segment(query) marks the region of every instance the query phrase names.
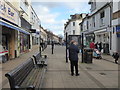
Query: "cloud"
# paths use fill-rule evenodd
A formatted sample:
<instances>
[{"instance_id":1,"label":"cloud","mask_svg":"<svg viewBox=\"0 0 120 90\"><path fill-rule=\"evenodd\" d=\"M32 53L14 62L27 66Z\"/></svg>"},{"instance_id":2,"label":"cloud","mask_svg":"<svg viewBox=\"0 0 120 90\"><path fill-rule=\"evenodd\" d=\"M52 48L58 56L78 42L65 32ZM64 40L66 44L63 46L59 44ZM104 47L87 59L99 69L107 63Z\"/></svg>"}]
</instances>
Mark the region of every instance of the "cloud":
<instances>
[{"instance_id":1,"label":"cloud","mask_svg":"<svg viewBox=\"0 0 120 90\"><path fill-rule=\"evenodd\" d=\"M63 27L65 22L67 21L63 19L59 20L56 19L59 17L60 17L60 13L58 12L51 12L49 7L48 7L44 5L38 4L40 5L34 5L33 7L38 16L41 21L41 24L44 28L49 30L55 33L55 34L59 34L63 33L63 28L65 27Z\"/></svg>"},{"instance_id":2,"label":"cloud","mask_svg":"<svg viewBox=\"0 0 120 90\"><path fill-rule=\"evenodd\" d=\"M88 10L90 10L90 5L89 7L88 2L68 2L70 3L65 3L67 8L69 9L68 13L72 14L79 13L88 13ZM87 6L86 7L86 5L87 5Z\"/></svg>"},{"instance_id":3,"label":"cloud","mask_svg":"<svg viewBox=\"0 0 120 90\"><path fill-rule=\"evenodd\" d=\"M43 0L45 1L41 0L35 0L32 2L87 2L89 0ZM104 0L102 0L102 1L103 1Z\"/></svg>"},{"instance_id":4,"label":"cloud","mask_svg":"<svg viewBox=\"0 0 120 90\"><path fill-rule=\"evenodd\" d=\"M71 14L80 13L84 11L87 12L89 8L84 6L87 4L88 6L87 2L78 2L80 3L76 2L66 2L68 3L64 2L65 3L61 2L36 2L32 3L33 5L33 7L36 13L41 21L41 23L44 28L49 30L58 35L58 34L62 34L63 36L64 25ZM68 16L67 18L64 17ZM66 10L63 10L64 9Z\"/></svg>"},{"instance_id":5,"label":"cloud","mask_svg":"<svg viewBox=\"0 0 120 90\"><path fill-rule=\"evenodd\" d=\"M54 20L59 16L59 13L51 13L49 8L45 6L39 5L38 6L34 6L34 8L37 14L41 21L41 23L46 24L53 24L57 21Z\"/></svg>"}]
</instances>

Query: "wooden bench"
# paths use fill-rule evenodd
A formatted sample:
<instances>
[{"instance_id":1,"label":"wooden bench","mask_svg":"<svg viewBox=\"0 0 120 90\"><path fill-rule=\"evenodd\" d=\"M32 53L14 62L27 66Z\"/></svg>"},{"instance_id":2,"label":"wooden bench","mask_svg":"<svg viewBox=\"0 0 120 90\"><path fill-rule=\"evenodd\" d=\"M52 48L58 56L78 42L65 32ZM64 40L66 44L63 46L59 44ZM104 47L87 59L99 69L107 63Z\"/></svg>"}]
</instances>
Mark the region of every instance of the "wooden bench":
<instances>
[{"instance_id":1,"label":"wooden bench","mask_svg":"<svg viewBox=\"0 0 120 90\"><path fill-rule=\"evenodd\" d=\"M33 90L35 90L35 88L41 88L44 77L44 76L46 69L47 68L42 67L44 68L36 68L35 66L32 58L30 58L25 62L23 63L13 70L5 74L6 77L8 78L11 90L21 89L30 90L28 89Z\"/></svg>"},{"instance_id":2,"label":"wooden bench","mask_svg":"<svg viewBox=\"0 0 120 90\"><path fill-rule=\"evenodd\" d=\"M36 53L38 54L33 55L35 62L36 65L41 66L47 66L47 55L41 55L40 57L40 53Z\"/></svg>"}]
</instances>

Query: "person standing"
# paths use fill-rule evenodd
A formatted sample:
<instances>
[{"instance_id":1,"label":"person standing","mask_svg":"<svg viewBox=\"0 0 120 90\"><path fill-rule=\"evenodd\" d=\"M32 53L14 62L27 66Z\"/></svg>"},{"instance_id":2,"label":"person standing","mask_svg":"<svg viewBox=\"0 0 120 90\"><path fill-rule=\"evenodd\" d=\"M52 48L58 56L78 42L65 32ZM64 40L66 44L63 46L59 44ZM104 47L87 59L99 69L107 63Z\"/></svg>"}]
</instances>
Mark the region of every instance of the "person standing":
<instances>
[{"instance_id":1,"label":"person standing","mask_svg":"<svg viewBox=\"0 0 120 90\"><path fill-rule=\"evenodd\" d=\"M99 45L99 50L101 53L102 47L102 42L101 42L97 45Z\"/></svg>"},{"instance_id":2,"label":"person standing","mask_svg":"<svg viewBox=\"0 0 120 90\"><path fill-rule=\"evenodd\" d=\"M71 70L71 74L73 77L74 73L74 65L75 67L76 76L79 76L78 69L78 56L79 50L77 46L77 42L73 40L71 40L70 45L68 49L69 49L69 58L70 62L71 66L70 64Z\"/></svg>"},{"instance_id":3,"label":"person standing","mask_svg":"<svg viewBox=\"0 0 120 90\"><path fill-rule=\"evenodd\" d=\"M90 48L93 49L95 49L95 45L94 42L91 42L90 44Z\"/></svg>"},{"instance_id":4,"label":"person standing","mask_svg":"<svg viewBox=\"0 0 120 90\"><path fill-rule=\"evenodd\" d=\"M115 60L115 63L118 64L119 54L118 52L114 52L113 55L112 55Z\"/></svg>"},{"instance_id":5,"label":"person standing","mask_svg":"<svg viewBox=\"0 0 120 90\"><path fill-rule=\"evenodd\" d=\"M98 49L98 42L95 43L95 48Z\"/></svg>"},{"instance_id":6,"label":"person standing","mask_svg":"<svg viewBox=\"0 0 120 90\"><path fill-rule=\"evenodd\" d=\"M52 48L52 53L53 55L54 44L53 40L51 44Z\"/></svg>"}]
</instances>

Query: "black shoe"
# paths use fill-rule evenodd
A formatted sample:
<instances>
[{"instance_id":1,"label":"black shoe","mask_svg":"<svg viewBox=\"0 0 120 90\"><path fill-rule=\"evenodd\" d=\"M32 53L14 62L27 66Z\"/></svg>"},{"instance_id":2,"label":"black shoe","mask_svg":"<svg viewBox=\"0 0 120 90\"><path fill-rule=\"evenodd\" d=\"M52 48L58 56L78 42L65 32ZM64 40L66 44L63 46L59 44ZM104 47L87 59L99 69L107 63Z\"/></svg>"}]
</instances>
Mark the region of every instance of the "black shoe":
<instances>
[{"instance_id":1,"label":"black shoe","mask_svg":"<svg viewBox=\"0 0 120 90\"><path fill-rule=\"evenodd\" d=\"M76 76L79 76L81 74L76 74Z\"/></svg>"},{"instance_id":2,"label":"black shoe","mask_svg":"<svg viewBox=\"0 0 120 90\"><path fill-rule=\"evenodd\" d=\"M73 73L70 75L73 76L75 74Z\"/></svg>"}]
</instances>

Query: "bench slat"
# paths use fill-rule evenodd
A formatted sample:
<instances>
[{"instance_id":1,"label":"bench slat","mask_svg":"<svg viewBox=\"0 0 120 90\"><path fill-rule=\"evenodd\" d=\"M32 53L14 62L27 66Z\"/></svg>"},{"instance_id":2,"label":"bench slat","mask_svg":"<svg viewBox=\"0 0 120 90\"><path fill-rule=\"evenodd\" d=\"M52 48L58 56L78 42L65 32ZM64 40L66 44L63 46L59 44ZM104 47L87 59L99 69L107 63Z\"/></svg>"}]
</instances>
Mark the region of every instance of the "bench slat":
<instances>
[{"instance_id":1,"label":"bench slat","mask_svg":"<svg viewBox=\"0 0 120 90\"><path fill-rule=\"evenodd\" d=\"M47 59L42 57L40 59L40 53L38 53L38 54L34 56L35 60L36 62L37 60L36 65L39 61L41 64L42 65L41 69L40 67L35 67L34 63L32 58L30 58L26 61L13 70L5 74L6 77L8 78L10 85L11 90L14 90L14 88L22 88L22 90L23 90L23 88L26 90L26 87L27 89L30 85L32 89L33 87L34 89L34 87L38 89L41 88L41 84L43 80L44 77L42 76L45 74L43 74L46 68L44 68L43 64L45 63L43 62ZM42 64L41 61L42 61L43 61Z\"/></svg>"},{"instance_id":2,"label":"bench slat","mask_svg":"<svg viewBox=\"0 0 120 90\"><path fill-rule=\"evenodd\" d=\"M32 75L28 81L27 85L33 85L33 84L38 73L38 70L40 69L34 69L35 71L34 75L33 73Z\"/></svg>"},{"instance_id":3,"label":"bench slat","mask_svg":"<svg viewBox=\"0 0 120 90\"><path fill-rule=\"evenodd\" d=\"M40 78L42 74L42 68L40 72L39 70L39 72L33 85L37 88L39 88L37 84L40 83L39 79L40 81L39 77Z\"/></svg>"},{"instance_id":4,"label":"bench slat","mask_svg":"<svg viewBox=\"0 0 120 90\"><path fill-rule=\"evenodd\" d=\"M27 85L29 78L30 80L31 74L32 76L35 72L35 71L33 68L32 70L26 78L21 85L23 87Z\"/></svg>"}]
</instances>

